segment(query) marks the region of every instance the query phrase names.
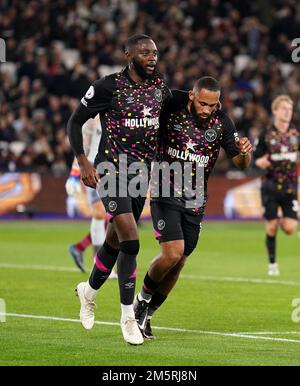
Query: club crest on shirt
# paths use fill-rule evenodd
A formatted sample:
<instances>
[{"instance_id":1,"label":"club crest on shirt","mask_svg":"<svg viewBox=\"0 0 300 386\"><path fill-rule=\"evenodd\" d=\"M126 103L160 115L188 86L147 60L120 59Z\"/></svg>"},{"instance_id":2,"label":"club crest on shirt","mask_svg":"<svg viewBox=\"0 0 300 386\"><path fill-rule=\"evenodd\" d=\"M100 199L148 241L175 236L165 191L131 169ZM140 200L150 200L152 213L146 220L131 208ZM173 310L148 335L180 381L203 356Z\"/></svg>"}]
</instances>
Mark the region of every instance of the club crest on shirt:
<instances>
[{"instance_id":1,"label":"club crest on shirt","mask_svg":"<svg viewBox=\"0 0 300 386\"><path fill-rule=\"evenodd\" d=\"M162 102L162 91L160 89L156 89L158 90L155 90L154 95L155 99L159 102Z\"/></svg>"},{"instance_id":2,"label":"club crest on shirt","mask_svg":"<svg viewBox=\"0 0 300 386\"><path fill-rule=\"evenodd\" d=\"M205 132L205 139L209 142L214 142L216 140L217 136L217 132L215 130L211 129L210 129Z\"/></svg>"},{"instance_id":3,"label":"club crest on shirt","mask_svg":"<svg viewBox=\"0 0 300 386\"><path fill-rule=\"evenodd\" d=\"M158 230L161 231L165 228L166 225L164 220L159 220L157 226Z\"/></svg>"},{"instance_id":4,"label":"club crest on shirt","mask_svg":"<svg viewBox=\"0 0 300 386\"><path fill-rule=\"evenodd\" d=\"M117 203L114 201L110 201L109 204L109 211L111 212L115 212L117 208Z\"/></svg>"}]
</instances>

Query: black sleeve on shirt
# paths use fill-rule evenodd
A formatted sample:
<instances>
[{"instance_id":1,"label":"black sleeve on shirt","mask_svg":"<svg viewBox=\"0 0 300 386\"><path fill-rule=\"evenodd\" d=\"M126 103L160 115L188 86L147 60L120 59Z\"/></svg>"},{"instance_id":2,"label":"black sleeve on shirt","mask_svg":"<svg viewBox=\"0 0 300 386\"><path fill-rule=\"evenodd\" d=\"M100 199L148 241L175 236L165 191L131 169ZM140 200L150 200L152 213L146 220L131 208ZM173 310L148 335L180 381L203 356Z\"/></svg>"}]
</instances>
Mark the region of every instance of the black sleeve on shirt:
<instances>
[{"instance_id":1,"label":"black sleeve on shirt","mask_svg":"<svg viewBox=\"0 0 300 386\"><path fill-rule=\"evenodd\" d=\"M268 153L268 150L266 142L265 143L266 130L263 130L259 137L256 141L255 143L253 157L254 161Z\"/></svg>"},{"instance_id":2,"label":"black sleeve on shirt","mask_svg":"<svg viewBox=\"0 0 300 386\"><path fill-rule=\"evenodd\" d=\"M234 122L227 116L224 113L224 117L222 118L223 124L223 137L221 145L222 147L225 151L228 158L233 158L238 155L239 155L239 150L237 149L235 139L238 135Z\"/></svg>"},{"instance_id":3,"label":"black sleeve on shirt","mask_svg":"<svg viewBox=\"0 0 300 386\"><path fill-rule=\"evenodd\" d=\"M189 93L185 91L177 90L171 90L170 93L169 97L165 100L160 114L160 132L162 133L169 117L170 113L174 112L180 109L186 105L188 105L187 104L189 100Z\"/></svg>"},{"instance_id":4,"label":"black sleeve on shirt","mask_svg":"<svg viewBox=\"0 0 300 386\"><path fill-rule=\"evenodd\" d=\"M75 156L79 155L84 154L83 142L82 131L82 127L85 123L85 122L91 118L94 118L94 114L91 112L80 103L77 108L73 113L70 118L67 125L67 130L70 143Z\"/></svg>"},{"instance_id":5,"label":"black sleeve on shirt","mask_svg":"<svg viewBox=\"0 0 300 386\"><path fill-rule=\"evenodd\" d=\"M170 95L167 99L164 104L163 109L166 109L170 111L174 111L179 109L188 104L189 98L189 94L187 91L177 90L172 90L171 92L170 90Z\"/></svg>"},{"instance_id":6,"label":"black sleeve on shirt","mask_svg":"<svg viewBox=\"0 0 300 386\"><path fill-rule=\"evenodd\" d=\"M67 129L69 140L75 156L77 156L84 153L82 133L82 127L87 120L106 110L110 107L113 96L114 88L115 85L113 76L108 76L94 82L90 87L83 98L82 97L81 102L70 118L67 125ZM103 131L106 128L102 128Z\"/></svg>"},{"instance_id":7,"label":"black sleeve on shirt","mask_svg":"<svg viewBox=\"0 0 300 386\"><path fill-rule=\"evenodd\" d=\"M112 100L114 95L115 85L115 74L107 76L94 82L90 87L83 98L81 100L81 104L87 108L90 112L94 114L94 117L99 113L106 111L111 105Z\"/></svg>"},{"instance_id":8,"label":"black sleeve on shirt","mask_svg":"<svg viewBox=\"0 0 300 386\"><path fill-rule=\"evenodd\" d=\"M167 85L165 85L163 100L163 105L165 105L172 97L172 93L170 89L169 89Z\"/></svg>"}]
</instances>

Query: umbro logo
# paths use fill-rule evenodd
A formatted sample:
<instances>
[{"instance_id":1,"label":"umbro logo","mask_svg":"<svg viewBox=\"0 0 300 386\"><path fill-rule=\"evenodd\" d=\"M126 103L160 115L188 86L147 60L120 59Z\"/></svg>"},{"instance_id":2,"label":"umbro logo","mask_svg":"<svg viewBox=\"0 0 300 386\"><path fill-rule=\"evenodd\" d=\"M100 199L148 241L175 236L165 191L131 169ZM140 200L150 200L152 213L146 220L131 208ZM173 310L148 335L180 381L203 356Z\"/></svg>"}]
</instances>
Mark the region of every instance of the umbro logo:
<instances>
[{"instance_id":1,"label":"umbro logo","mask_svg":"<svg viewBox=\"0 0 300 386\"><path fill-rule=\"evenodd\" d=\"M135 102L135 98L133 97L128 97L126 100L128 104L133 104Z\"/></svg>"},{"instance_id":2,"label":"umbro logo","mask_svg":"<svg viewBox=\"0 0 300 386\"><path fill-rule=\"evenodd\" d=\"M177 131L181 131L182 130L182 126L179 124L175 124L174 126L174 130Z\"/></svg>"}]
</instances>

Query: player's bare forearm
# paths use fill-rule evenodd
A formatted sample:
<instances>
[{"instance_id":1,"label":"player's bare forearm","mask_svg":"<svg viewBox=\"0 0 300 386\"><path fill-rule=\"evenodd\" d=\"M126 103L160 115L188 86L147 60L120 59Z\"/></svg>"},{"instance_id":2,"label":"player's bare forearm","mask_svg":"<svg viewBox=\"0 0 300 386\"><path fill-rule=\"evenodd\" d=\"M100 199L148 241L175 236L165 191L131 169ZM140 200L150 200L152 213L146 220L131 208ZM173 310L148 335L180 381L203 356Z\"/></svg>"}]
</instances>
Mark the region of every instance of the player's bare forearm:
<instances>
[{"instance_id":1,"label":"player's bare forearm","mask_svg":"<svg viewBox=\"0 0 300 386\"><path fill-rule=\"evenodd\" d=\"M245 155L241 154L240 154L233 159L235 165L239 168L243 170L248 168L250 165L252 161L252 154L250 153Z\"/></svg>"},{"instance_id":2,"label":"player's bare forearm","mask_svg":"<svg viewBox=\"0 0 300 386\"><path fill-rule=\"evenodd\" d=\"M87 162L88 164L89 162L85 154L83 153L81 154L76 156L76 159L78 163L79 167L85 166Z\"/></svg>"}]
</instances>

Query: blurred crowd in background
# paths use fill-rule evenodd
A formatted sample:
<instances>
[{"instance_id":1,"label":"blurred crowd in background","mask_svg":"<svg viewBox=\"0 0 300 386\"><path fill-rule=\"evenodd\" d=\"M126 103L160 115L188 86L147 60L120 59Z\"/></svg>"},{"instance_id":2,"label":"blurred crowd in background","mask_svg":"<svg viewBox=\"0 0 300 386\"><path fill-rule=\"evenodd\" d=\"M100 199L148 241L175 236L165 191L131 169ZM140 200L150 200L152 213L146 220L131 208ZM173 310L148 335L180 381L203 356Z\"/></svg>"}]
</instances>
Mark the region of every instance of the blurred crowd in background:
<instances>
[{"instance_id":1,"label":"blurred crowd in background","mask_svg":"<svg viewBox=\"0 0 300 386\"><path fill-rule=\"evenodd\" d=\"M295 102L294 123L300 127L300 65L292 62L292 40L300 36L300 8L297 0L232 0L78 0L34 0L30 1L2 0L0 4L0 37L6 41L6 63L0 63L0 171L26 171L51 172L58 176L67 174L73 159L66 132L67 120L92 81L102 76L120 69L125 65L123 47L128 37L135 33L149 34L157 44L159 51L159 69L165 76L170 88L189 90L196 79L204 75L211 75L221 81L223 108L234 120L240 133L249 136L253 142L262 129L271 123L270 106L271 100L280 93L288 93ZM226 171L230 166L224 156L218 166L219 171Z\"/></svg>"}]
</instances>

